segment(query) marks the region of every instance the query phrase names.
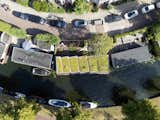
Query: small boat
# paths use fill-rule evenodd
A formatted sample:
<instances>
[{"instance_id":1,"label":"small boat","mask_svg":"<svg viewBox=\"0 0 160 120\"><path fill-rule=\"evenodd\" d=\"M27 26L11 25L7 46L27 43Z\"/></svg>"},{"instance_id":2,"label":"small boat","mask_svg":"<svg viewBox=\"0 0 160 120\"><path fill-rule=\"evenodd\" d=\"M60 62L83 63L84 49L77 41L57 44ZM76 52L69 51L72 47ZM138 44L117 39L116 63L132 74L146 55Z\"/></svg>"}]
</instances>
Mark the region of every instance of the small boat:
<instances>
[{"instance_id":1,"label":"small boat","mask_svg":"<svg viewBox=\"0 0 160 120\"><path fill-rule=\"evenodd\" d=\"M2 93L4 89L3 87L0 87L0 93Z\"/></svg>"},{"instance_id":2,"label":"small boat","mask_svg":"<svg viewBox=\"0 0 160 120\"><path fill-rule=\"evenodd\" d=\"M98 104L97 106L97 103L92 102L82 101L81 103L80 101L80 105L84 108L88 109L92 109L97 108Z\"/></svg>"},{"instance_id":3,"label":"small boat","mask_svg":"<svg viewBox=\"0 0 160 120\"><path fill-rule=\"evenodd\" d=\"M37 68L33 68L32 71L33 76L34 75L43 76L49 76L51 73L51 71L44 69Z\"/></svg>"},{"instance_id":4,"label":"small boat","mask_svg":"<svg viewBox=\"0 0 160 120\"><path fill-rule=\"evenodd\" d=\"M25 98L27 96L24 94L19 92L15 92L15 96L13 96L17 99L21 98Z\"/></svg>"},{"instance_id":5,"label":"small boat","mask_svg":"<svg viewBox=\"0 0 160 120\"><path fill-rule=\"evenodd\" d=\"M64 100L54 99L50 99L48 102L48 104L52 106L57 107L64 108L62 107L67 108L71 107L71 104L68 102Z\"/></svg>"}]
</instances>

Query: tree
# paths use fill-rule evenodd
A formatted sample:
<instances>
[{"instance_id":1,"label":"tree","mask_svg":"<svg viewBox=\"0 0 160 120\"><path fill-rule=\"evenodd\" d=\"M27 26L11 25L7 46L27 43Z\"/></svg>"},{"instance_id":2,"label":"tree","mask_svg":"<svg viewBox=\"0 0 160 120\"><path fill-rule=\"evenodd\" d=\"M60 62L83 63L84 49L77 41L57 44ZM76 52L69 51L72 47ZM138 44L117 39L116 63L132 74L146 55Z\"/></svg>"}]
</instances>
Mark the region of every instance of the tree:
<instances>
[{"instance_id":1,"label":"tree","mask_svg":"<svg viewBox=\"0 0 160 120\"><path fill-rule=\"evenodd\" d=\"M156 76L156 77L150 79L146 81L145 86L145 88L149 90L153 91L157 90L155 91L160 91L160 76Z\"/></svg>"},{"instance_id":2,"label":"tree","mask_svg":"<svg viewBox=\"0 0 160 120\"><path fill-rule=\"evenodd\" d=\"M160 114L158 109L154 106L147 100L143 100L141 101L129 101L126 105L125 103L122 107L122 111L125 116L124 120L160 120Z\"/></svg>"},{"instance_id":3,"label":"tree","mask_svg":"<svg viewBox=\"0 0 160 120\"><path fill-rule=\"evenodd\" d=\"M59 43L60 42L60 38L51 34L47 33L45 34L37 34L35 37L36 40L44 41L51 45L55 45Z\"/></svg>"},{"instance_id":4,"label":"tree","mask_svg":"<svg viewBox=\"0 0 160 120\"><path fill-rule=\"evenodd\" d=\"M85 0L75 0L73 10L74 8L74 12L79 13L77 14L87 13L91 11L92 9L92 5L90 4Z\"/></svg>"},{"instance_id":5,"label":"tree","mask_svg":"<svg viewBox=\"0 0 160 120\"><path fill-rule=\"evenodd\" d=\"M40 109L40 107L34 102L26 102L25 99L21 99L17 100L13 102L9 101L2 104L0 104L0 118L2 118L4 120L35 120L35 116Z\"/></svg>"},{"instance_id":6,"label":"tree","mask_svg":"<svg viewBox=\"0 0 160 120\"><path fill-rule=\"evenodd\" d=\"M91 54L98 55L107 55L109 51L113 46L113 39L110 37L104 34L98 34L94 35L90 40L88 40L87 44L88 42L88 47Z\"/></svg>"},{"instance_id":7,"label":"tree","mask_svg":"<svg viewBox=\"0 0 160 120\"><path fill-rule=\"evenodd\" d=\"M134 100L135 96L135 91L132 90L123 86L115 86L117 87L113 87L112 92L112 98L116 105L120 105L124 103L126 103L130 100Z\"/></svg>"},{"instance_id":8,"label":"tree","mask_svg":"<svg viewBox=\"0 0 160 120\"><path fill-rule=\"evenodd\" d=\"M73 107L71 108L60 109L57 113L56 117L57 115L57 120L90 120L90 115L88 111L84 110L82 110L81 106L76 103L73 103Z\"/></svg>"}]
</instances>

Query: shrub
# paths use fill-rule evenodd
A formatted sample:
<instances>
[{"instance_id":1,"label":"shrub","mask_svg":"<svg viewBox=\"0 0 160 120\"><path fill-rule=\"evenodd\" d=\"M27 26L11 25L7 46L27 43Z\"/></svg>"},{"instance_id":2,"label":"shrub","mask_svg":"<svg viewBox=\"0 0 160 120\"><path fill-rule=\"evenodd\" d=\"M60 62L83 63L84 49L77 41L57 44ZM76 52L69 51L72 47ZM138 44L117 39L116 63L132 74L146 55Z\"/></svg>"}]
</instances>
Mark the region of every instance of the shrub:
<instances>
[{"instance_id":1,"label":"shrub","mask_svg":"<svg viewBox=\"0 0 160 120\"><path fill-rule=\"evenodd\" d=\"M16 2L24 6L28 6L29 2L29 0L16 0Z\"/></svg>"},{"instance_id":2,"label":"shrub","mask_svg":"<svg viewBox=\"0 0 160 120\"><path fill-rule=\"evenodd\" d=\"M25 38L26 36L26 32L24 30L14 27L12 27L9 31L10 34L19 38Z\"/></svg>"},{"instance_id":3,"label":"shrub","mask_svg":"<svg viewBox=\"0 0 160 120\"><path fill-rule=\"evenodd\" d=\"M160 49L159 45L157 41L151 40L150 42L151 48L151 52L155 57L159 57L160 55Z\"/></svg>"},{"instance_id":4,"label":"shrub","mask_svg":"<svg viewBox=\"0 0 160 120\"><path fill-rule=\"evenodd\" d=\"M63 8L58 6L58 5L51 3L50 3L46 1L34 0L34 3L33 1L32 6L35 10L45 12L53 12L60 13L64 13L65 11Z\"/></svg>"},{"instance_id":5,"label":"shrub","mask_svg":"<svg viewBox=\"0 0 160 120\"><path fill-rule=\"evenodd\" d=\"M112 92L112 99L115 103L117 105L121 105L122 103L126 103L130 100L134 100L135 98L135 91L132 90L128 88L121 86L117 87L113 87Z\"/></svg>"},{"instance_id":6,"label":"shrub","mask_svg":"<svg viewBox=\"0 0 160 120\"><path fill-rule=\"evenodd\" d=\"M74 3L74 9L73 7L74 11L75 12L78 14L81 14L90 12L92 9L92 5L90 4L85 0L76 0Z\"/></svg>"},{"instance_id":7,"label":"shrub","mask_svg":"<svg viewBox=\"0 0 160 120\"><path fill-rule=\"evenodd\" d=\"M55 45L59 43L60 42L60 38L51 34L47 33L45 34L37 34L35 37L36 40L44 41L51 45Z\"/></svg>"},{"instance_id":8,"label":"shrub","mask_svg":"<svg viewBox=\"0 0 160 120\"><path fill-rule=\"evenodd\" d=\"M49 7L47 2L46 1L34 0L32 4L32 6L35 10L44 12L48 12L49 11Z\"/></svg>"}]
</instances>

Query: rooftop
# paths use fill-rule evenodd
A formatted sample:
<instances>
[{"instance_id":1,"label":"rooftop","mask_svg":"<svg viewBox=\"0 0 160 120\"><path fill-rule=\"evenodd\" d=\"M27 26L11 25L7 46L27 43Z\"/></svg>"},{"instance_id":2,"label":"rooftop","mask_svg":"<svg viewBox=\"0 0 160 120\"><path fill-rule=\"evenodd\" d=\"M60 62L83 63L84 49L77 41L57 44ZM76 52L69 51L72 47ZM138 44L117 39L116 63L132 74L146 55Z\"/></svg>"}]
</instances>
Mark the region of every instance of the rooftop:
<instances>
[{"instance_id":1,"label":"rooftop","mask_svg":"<svg viewBox=\"0 0 160 120\"><path fill-rule=\"evenodd\" d=\"M14 47L13 50L11 58L11 61L17 63L31 66L38 67L38 68L51 69L51 67L53 55L47 53L39 52L31 50L29 50L27 51L21 48Z\"/></svg>"},{"instance_id":2,"label":"rooftop","mask_svg":"<svg viewBox=\"0 0 160 120\"><path fill-rule=\"evenodd\" d=\"M147 46L143 46L145 47L140 47L132 49L131 49L124 51L112 54L111 53L112 64L114 68L117 68L130 65L133 64L139 63L151 60L151 54L150 54Z\"/></svg>"}]
</instances>

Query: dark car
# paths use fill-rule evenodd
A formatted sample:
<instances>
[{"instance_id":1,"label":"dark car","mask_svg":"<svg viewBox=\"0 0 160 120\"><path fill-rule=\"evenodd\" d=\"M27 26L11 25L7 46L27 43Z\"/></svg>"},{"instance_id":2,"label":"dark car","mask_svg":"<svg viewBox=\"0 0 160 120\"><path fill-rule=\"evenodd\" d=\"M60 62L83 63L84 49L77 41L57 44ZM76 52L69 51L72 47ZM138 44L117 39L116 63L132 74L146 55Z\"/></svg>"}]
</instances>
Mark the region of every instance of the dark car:
<instances>
[{"instance_id":1,"label":"dark car","mask_svg":"<svg viewBox=\"0 0 160 120\"><path fill-rule=\"evenodd\" d=\"M22 19L27 20L29 19L29 16L27 14L15 11L12 12L13 15Z\"/></svg>"},{"instance_id":2,"label":"dark car","mask_svg":"<svg viewBox=\"0 0 160 120\"><path fill-rule=\"evenodd\" d=\"M44 24L47 23L47 20L39 16L34 15L26 13L22 13L17 11L13 11L12 13L13 15L22 19L26 20L40 24Z\"/></svg>"},{"instance_id":3,"label":"dark car","mask_svg":"<svg viewBox=\"0 0 160 120\"><path fill-rule=\"evenodd\" d=\"M88 25L88 22L85 20L75 20L72 22L74 27L80 27L78 28L83 27L84 27Z\"/></svg>"},{"instance_id":4,"label":"dark car","mask_svg":"<svg viewBox=\"0 0 160 120\"><path fill-rule=\"evenodd\" d=\"M59 27L57 28L62 28L66 27L66 22L62 20L49 20L48 23L50 26Z\"/></svg>"},{"instance_id":5,"label":"dark car","mask_svg":"<svg viewBox=\"0 0 160 120\"><path fill-rule=\"evenodd\" d=\"M120 15L114 14L112 14L105 17L105 22L109 22L108 23L119 21L123 19L122 18Z\"/></svg>"}]
</instances>

